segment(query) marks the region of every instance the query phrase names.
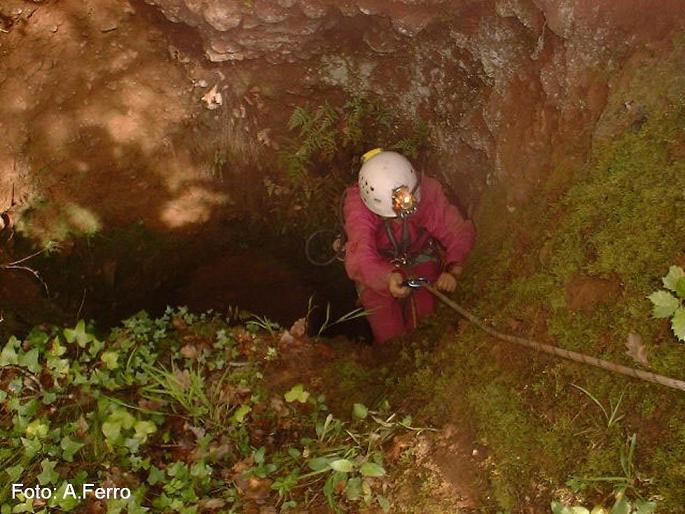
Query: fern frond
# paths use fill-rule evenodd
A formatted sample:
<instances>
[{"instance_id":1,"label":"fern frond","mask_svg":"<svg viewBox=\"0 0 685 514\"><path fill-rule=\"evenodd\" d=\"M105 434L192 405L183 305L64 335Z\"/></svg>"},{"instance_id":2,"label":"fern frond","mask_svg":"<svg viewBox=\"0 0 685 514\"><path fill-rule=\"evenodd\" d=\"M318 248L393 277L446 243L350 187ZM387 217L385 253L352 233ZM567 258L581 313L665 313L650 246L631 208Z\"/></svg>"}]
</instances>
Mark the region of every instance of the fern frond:
<instances>
[{"instance_id":1,"label":"fern frond","mask_svg":"<svg viewBox=\"0 0 685 514\"><path fill-rule=\"evenodd\" d=\"M320 137L318 141L318 145L324 158L329 159L334 155L337 149L337 145L335 136L335 132L329 131L320 135Z\"/></svg>"},{"instance_id":2,"label":"fern frond","mask_svg":"<svg viewBox=\"0 0 685 514\"><path fill-rule=\"evenodd\" d=\"M294 110L289 119L287 126L289 131L299 127L304 127L309 124L313 118L313 114L308 106L302 107L297 106Z\"/></svg>"}]
</instances>

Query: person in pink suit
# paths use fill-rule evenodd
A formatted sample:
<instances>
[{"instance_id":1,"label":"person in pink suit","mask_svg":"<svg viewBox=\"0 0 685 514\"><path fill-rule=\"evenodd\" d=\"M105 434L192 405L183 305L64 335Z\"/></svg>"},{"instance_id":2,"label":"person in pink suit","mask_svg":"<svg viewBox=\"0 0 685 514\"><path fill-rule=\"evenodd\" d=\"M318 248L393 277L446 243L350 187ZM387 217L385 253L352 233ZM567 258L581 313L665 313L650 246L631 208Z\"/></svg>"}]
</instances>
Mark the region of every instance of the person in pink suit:
<instances>
[{"instance_id":1,"label":"person in pink suit","mask_svg":"<svg viewBox=\"0 0 685 514\"><path fill-rule=\"evenodd\" d=\"M416 327L417 321L435 311L435 298L429 291L422 289L411 289L402 283L409 278L425 278L441 290L449 293L455 290L458 276L475 240L475 230L473 224L462 217L457 207L449 203L439 182L426 175L418 176L409 160L399 153L375 149L364 155L358 183L347 189L343 205L344 225L347 238L345 249L345 268L348 275L356 284L360 300L368 315L375 342L383 343Z\"/></svg>"}]
</instances>

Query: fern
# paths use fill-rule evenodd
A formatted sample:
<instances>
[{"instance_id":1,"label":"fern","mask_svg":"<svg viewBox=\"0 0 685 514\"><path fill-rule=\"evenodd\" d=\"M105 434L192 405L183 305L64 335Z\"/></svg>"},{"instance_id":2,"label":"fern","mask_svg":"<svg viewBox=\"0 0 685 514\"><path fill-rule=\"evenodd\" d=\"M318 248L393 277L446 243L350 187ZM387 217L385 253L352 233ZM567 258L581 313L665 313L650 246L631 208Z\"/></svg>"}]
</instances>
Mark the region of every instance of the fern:
<instances>
[{"instance_id":1,"label":"fern","mask_svg":"<svg viewBox=\"0 0 685 514\"><path fill-rule=\"evenodd\" d=\"M312 121L314 117L309 107L296 107L290 117L287 126L289 130L294 130L295 128L308 126Z\"/></svg>"},{"instance_id":2,"label":"fern","mask_svg":"<svg viewBox=\"0 0 685 514\"><path fill-rule=\"evenodd\" d=\"M393 144L390 148L398 151L412 158L416 158L421 148L427 143L429 136L429 128L426 122L419 118L413 125L413 132L411 136L404 138Z\"/></svg>"},{"instance_id":3,"label":"fern","mask_svg":"<svg viewBox=\"0 0 685 514\"><path fill-rule=\"evenodd\" d=\"M364 146L372 144L398 150L415 158L428 139L428 125L419 119L411 125L401 122L387 106L376 98L352 97L339 109L326 102L319 105L307 105L295 108L288 120L288 129L298 135L285 143L278 157L278 166L286 173L288 193L277 197L278 205L272 204L271 212L283 217L278 229L283 233L290 232L304 234L335 223L340 196L358 170L359 163L351 157L360 154ZM399 133L410 134L393 144L391 137L398 137L398 126L410 128ZM353 163L349 169L338 165L343 161Z\"/></svg>"}]
</instances>

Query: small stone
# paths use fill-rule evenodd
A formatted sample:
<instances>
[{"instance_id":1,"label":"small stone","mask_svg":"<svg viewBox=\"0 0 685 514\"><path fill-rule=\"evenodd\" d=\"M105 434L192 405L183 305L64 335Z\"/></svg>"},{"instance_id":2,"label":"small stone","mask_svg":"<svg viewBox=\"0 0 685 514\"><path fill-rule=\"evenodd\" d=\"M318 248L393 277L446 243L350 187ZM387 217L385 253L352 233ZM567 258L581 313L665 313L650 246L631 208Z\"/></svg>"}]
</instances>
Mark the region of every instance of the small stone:
<instances>
[{"instance_id":1,"label":"small stone","mask_svg":"<svg viewBox=\"0 0 685 514\"><path fill-rule=\"evenodd\" d=\"M306 329L306 322L305 318L301 318L294 322L294 323L290 329L290 333L291 333L296 337L301 337L305 335Z\"/></svg>"},{"instance_id":2,"label":"small stone","mask_svg":"<svg viewBox=\"0 0 685 514\"><path fill-rule=\"evenodd\" d=\"M288 330L285 330L282 335L279 342L286 345L292 344L295 340L294 338Z\"/></svg>"}]
</instances>

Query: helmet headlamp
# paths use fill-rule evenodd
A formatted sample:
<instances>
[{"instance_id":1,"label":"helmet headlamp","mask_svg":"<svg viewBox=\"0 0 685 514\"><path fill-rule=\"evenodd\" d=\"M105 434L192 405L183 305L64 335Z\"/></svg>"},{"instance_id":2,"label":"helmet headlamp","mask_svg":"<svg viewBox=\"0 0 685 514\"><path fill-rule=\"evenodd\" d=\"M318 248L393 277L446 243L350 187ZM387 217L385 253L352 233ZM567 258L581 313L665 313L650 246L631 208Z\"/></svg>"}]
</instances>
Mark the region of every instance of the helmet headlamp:
<instances>
[{"instance_id":1,"label":"helmet headlamp","mask_svg":"<svg viewBox=\"0 0 685 514\"><path fill-rule=\"evenodd\" d=\"M392 201L393 211L401 218L405 218L415 213L418 206L418 202L413 190L410 190L409 187L403 185L394 189L392 192Z\"/></svg>"}]
</instances>

